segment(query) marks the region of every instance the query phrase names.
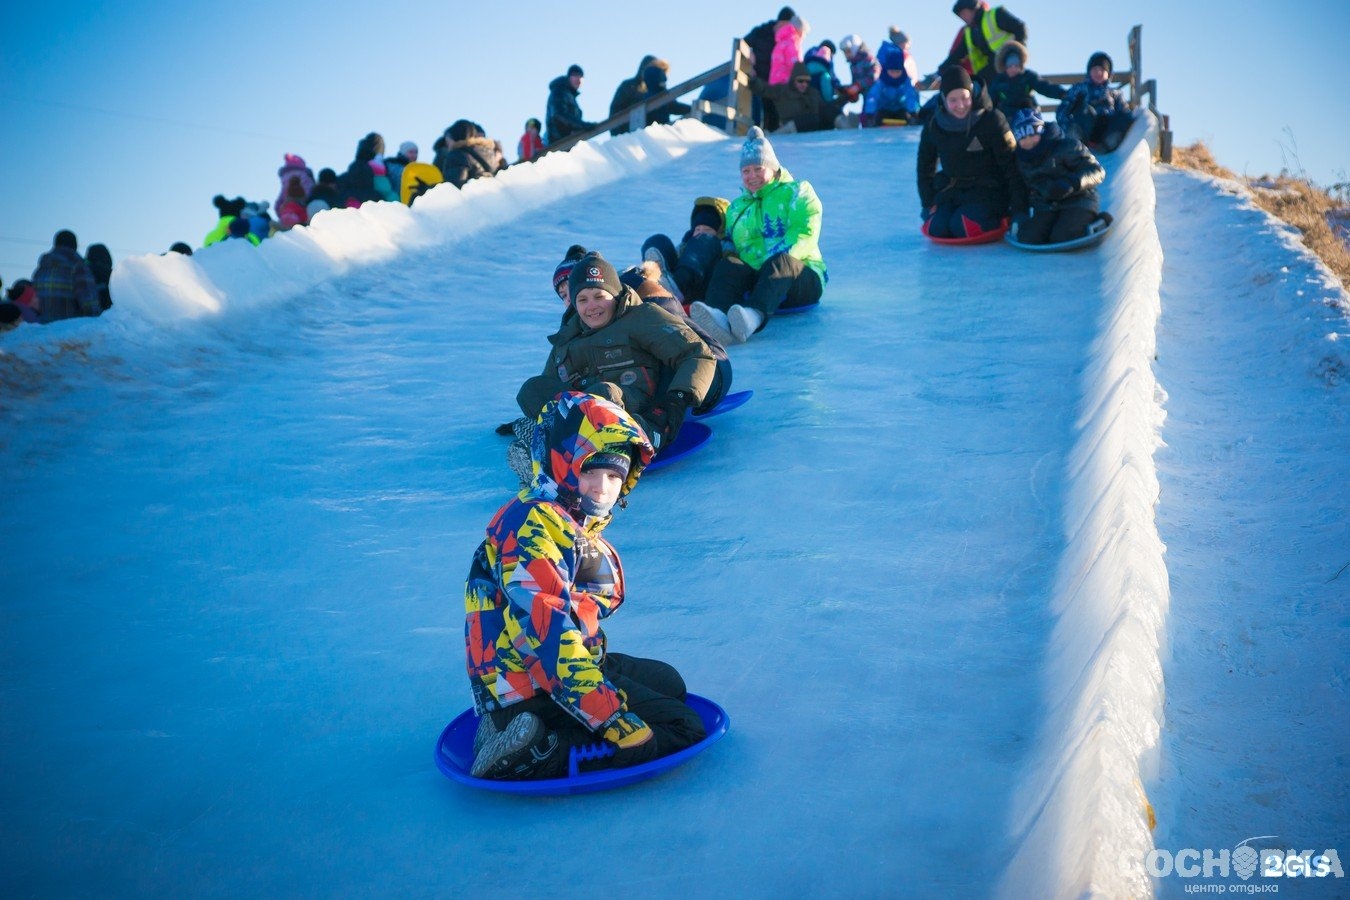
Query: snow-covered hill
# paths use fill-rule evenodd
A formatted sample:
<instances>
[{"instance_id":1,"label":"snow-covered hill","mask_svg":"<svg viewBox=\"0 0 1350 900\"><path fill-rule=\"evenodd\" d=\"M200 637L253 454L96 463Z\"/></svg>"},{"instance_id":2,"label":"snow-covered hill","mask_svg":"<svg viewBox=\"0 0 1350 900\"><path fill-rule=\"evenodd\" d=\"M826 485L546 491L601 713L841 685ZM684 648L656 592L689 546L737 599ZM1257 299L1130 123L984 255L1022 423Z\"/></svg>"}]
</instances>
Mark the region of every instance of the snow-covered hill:
<instances>
[{"instance_id":1,"label":"snow-covered hill","mask_svg":"<svg viewBox=\"0 0 1350 900\"><path fill-rule=\"evenodd\" d=\"M937 247L919 236L912 130L794 136L773 142L785 166L821 194L830 282L820 311L781 319L734 355L736 388L754 388L753 403L714 422L716 438L699 457L644 480L609 533L624 554L631 599L607 630L613 648L667 659L732 715L729 737L675 773L637 787L580 799L535 801L469 792L439 777L430 755L437 732L469 699L462 658L462 580L485 523L513 488L494 425L513 414L515 387L538 368L560 310L547 278L570 242L630 263L647 233L682 231L694 196L737 191L737 143L688 122L554 155L459 192L439 188L411 210L385 204L322 215L314 226L263 244L126 261L115 276L113 315L6 335L0 455L9 476L0 522L11 541L3 582L4 886L15 895L580 894L635 889L649 895L1032 896L1174 892L1199 879L1148 878L1150 850L1232 846L1258 833L1321 851L1345 836L1345 494L1337 457L1347 441L1342 313L1321 301L1344 298L1264 218L1223 196L1221 186L1151 167L1144 131L1107 161L1115 232L1096 252L1055 256ZM1268 685L1301 697L1296 728L1270 697L1250 716L1239 701ZM1212 577L1235 560L1246 578Z\"/></svg>"}]
</instances>

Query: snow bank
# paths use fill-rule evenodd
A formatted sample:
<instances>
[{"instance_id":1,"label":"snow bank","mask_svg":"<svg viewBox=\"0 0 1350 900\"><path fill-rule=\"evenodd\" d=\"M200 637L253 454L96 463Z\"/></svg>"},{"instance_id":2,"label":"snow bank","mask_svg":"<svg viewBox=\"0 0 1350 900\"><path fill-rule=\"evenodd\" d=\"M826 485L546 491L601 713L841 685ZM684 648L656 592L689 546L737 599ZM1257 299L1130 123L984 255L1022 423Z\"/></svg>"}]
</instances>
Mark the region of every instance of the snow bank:
<instances>
[{"instance_id":1,"label":"snow bank","mask_svg":"<svg viewBox=\"0 0 1350 900\"><path fill-rule=\"evenodd\" d=\"M1089 350L1076 440L1068 459L1065 518L1068 543L1057 573L1051 608L1057 620L1049 642L1046 669L1047 708L1035 770L1022 781L1011 824L1019 846L1002 882L1003 894L1021 896L1147 896L1153 892L1143 861L1151 848L1151 810L1142 787L1143 769L1152 765L1160 734L1163 690L1160 644L1168 601L1168 579L1154 517L1159 485L1152 455L1160 445L1163 396L1152 371L1163 259L1154 217L1155 195L1151 171L1154 120L1142 117L1117 155L1123 159L1109 179L1103 205L1115 214L1114 235L1103 244L1102 329Z\"/></svg>"},{"instance_id":2,"label":"snow bank","mask_svg":"<svg viewBox=\"0 0 1350 900\"><path fill-rule=\"evenodd\" d=\"M233 240L200 250L192 257L171 254L131 257L117 265L111 284L116 314L97 322L105 326L110 319L134 319L159 325L218 313L226 309L270 304L293 296L356 267L388 262L407 249L447 243L503 223L563 197L579 194L681 157L695 146L726 139L724 135L690 119L669 126L654 126L596 145L585 142L566 152L547 155L535 162L513 166L495 178L471 181L461 191L446 183L431 190L412 207L385 202L319 213L309 226L282 233L256 247ZM23 329L31 340L45 329Z\"/></svg>"}]
</instances>

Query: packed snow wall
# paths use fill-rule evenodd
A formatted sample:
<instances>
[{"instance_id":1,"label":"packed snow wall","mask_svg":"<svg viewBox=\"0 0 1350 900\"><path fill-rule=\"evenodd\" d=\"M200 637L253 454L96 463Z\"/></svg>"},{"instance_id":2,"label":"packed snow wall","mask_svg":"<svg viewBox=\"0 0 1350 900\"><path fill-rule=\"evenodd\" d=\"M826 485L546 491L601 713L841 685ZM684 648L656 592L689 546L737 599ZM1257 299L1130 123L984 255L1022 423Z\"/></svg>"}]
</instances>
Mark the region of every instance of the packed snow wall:
<instances>
[{"instance_id":1,"label":"packed snow wall","mask_svg":"<svg viewBox=\"0 0 1350 900\"><path fill-rule=\"evenodd\" d=\"M470 181L461 191L446 183L431 190L411 207L396 203L370 203L354 209L330 210L317 214L310 225L280 233L256 247L244 241L226 241L202 250L190 257L172 253L131 257L117 264L110 287L120 314L94 320L62 323L62 329L23 328L6 337L6 349L20 350L24 345L80 336L81 329L161 327L171 322L236 309L265 308L356 268L391 261L403 253L461 238L516 218L542 206L678 159L697 145L726 140L724 135L690 119L672 126L647 128L624 139L595 144L583 143L565 153L549 154L534 162L513 166L495 178Z\"/></svg>"},{"instance_id":2,"label":"packed snow wall","mask_svg":"<svg viewBox=\"0 0 1350 900\"><path fill-rule=\"evenodd\" d=\"M1142 116L1117 154L1122 158L1103 191L1103 206L1114 214L1113 234L1103 244L1102 319L1085 367L1076 441L1069 454L1064 519L1068 543L1057 573L1051 612L1057 617L1045 669L1047 716L1043 721L1036 767L1023 781L1012 832L1021 835L1020 848L1005 874L1003 889L1007 896L1149 896L1154 889L1143 864L1152 847L1151 810L1142 786L1158 747L1162 716L1163 687L1160 648L1169 595L1168 577L1155 521L1158 482L1153 455L1160 443L1164 398L1152 372L1163 260L1155 220L1155 195L1151 168L1156 121Z\"/></svg>"}]
</instances>

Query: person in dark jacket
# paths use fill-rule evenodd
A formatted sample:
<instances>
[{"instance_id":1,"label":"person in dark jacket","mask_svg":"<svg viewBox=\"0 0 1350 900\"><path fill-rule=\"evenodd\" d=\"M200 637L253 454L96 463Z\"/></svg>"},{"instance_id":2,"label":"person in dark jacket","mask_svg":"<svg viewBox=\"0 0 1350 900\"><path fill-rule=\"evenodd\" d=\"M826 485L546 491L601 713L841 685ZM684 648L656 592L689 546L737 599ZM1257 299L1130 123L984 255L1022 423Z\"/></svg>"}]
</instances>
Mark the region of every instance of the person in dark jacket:
<instances>
[{"instance_id":1,"label":"person in dark jacket","mask_svg":"<svg viewBox=\"0 0 1350 900\"><path fill-rule=\"evenodd\" d=\"M687 104L672 100L646 112L646 125L659 124L668 125L675 119L688 115L692 108ZM643 77L645 88L644 98L655 97L667 91L667 67L655 64L644 70Z\"/></svg>"},{"instance_id":2,"label":"person in dark jacket","mask_svg":"<svg viewBox=\"0 0 1350 900\"><path fill-rule=\"evenodd\" d=\"M584 120L577 98L585 73L579 65L572 64L566 74L556 78L549 84L549 96L546 109L546 143L551 146L571 134L592 129L595 123Z\"/></svg>"},{"instance_id":3,"label":"person in dark jacket","mask_svg":"<svg viewBox=\"0 0 1350 900\"><path fill-rule=\"evenodd\" d=\"M1019 241L1028 244L1062 243L1085 235L1088 227L1099 217L1099 200L1096 188L1104 181L1105 172L1092 153L1077 140L1064 136L1054 123L1045 124L1038 110L1024 107L1016 114L1011 128L1018 145L1015 155L1019 170L1026 184L1031 204L1031 217L1018 225L1016 234Z\"/></svg>"},{"instance_id":4,"label":"person in dark jacket","mask_svg":"<svg viewBox=\"0 0 1350 900\"><path fill-rule=\"evenodd\" d=\"M990 105L986 92L975 87L963 67L951 66L942 71L942 91L938 110L922 129L917 156L917 177L925 233L934 238L973 237L997 228L1008 215L1024 216L1027 209L1026 191L1013 154L1015 143L1005 118Z\"/></svg>"},{"instance_id":5,"label":"person in dark jacket","mask_svg":"<svg viewBox=\"0 0 1350 900\"><path fill-rule=\"evenodd\" d=\"M704 299L714 268L719 260L735 253L735 247L725 233L725 216L730 202L724 198L703 196L696 199L691 211L689 228L684 234L678 246L665 234L653 234L642 245L643 258L660 266L661 273L658 279L664 283L668 280L673 282L673 295L686 304Z\"/></svg>"},{"instance_id":6,"label":"person in dark jacket","mask_svg":"<svg viewBox=\"0 0 1350 900\"><path fill-rule=\"evenodd\" d=\"M773 52L776 44L776 33L780 23L792 21L797 15L790 6L784 6L780 10L776 18L757 25L743 37L750 50L752 64L755 76L767 84L770 78ZM759 96L753 96L752 117L756 125L763 125L765 129L771 131L779 127L780 120L772 106L772 102L764 103Z\"/></svg>"},{"instance_id":7,"label":"person in dark jacket","mask_svg":"<svg viewBox=\"0 0 1350 900\"><path fill-rule=\"evenodd\" d=\"M549 338L552 348L542 374L524 382L516 399L524 416L536 417L543 404L563 390L586 390L611 399L637 418L656 448L661 448L676 435L688 410L702 404L712 385L717 365L709 348L685 322L653 304L646 303L631 289L622 283L612 265L594 252L577 261L569 276L570 304L577 315L564 321L560 330Z\"/></svg>"},{"instance_id":8,"label":"person in dark jacket","mask_svg":"<svg viewBox=\"0 0 1350 900\"><path fill-rule=\"evenodd\" d=\"M770 85L756 77L750 80L749 87L751 93L771 101L774 105L780 124L776 133L798 133L832 129L843 105L848 102L846 97L840 97L833 103L827 102L812 83L811 75L805 63L799 62L793 65L789 80L786 84Z\"/></svg>"},{"instance_id":9,"label":"person in dark jacket","mask_svg":"<svg viewBox=\"0 0 1350 900\"><path fill-rule=\"evenodd\" d=\"M447 142L443 151L437 155L436 165L447 182L461 189L469 180L494 176L500 169L499 153L494 142L483 134L476 123L461 119L452 124L446 133Z\"/></svg>"},{"instance_id":10,"label":"person in dark jacket","mask_svg":"<svg viewBox=\"0 0 1350 900\"><path fill-rule=\"evenodd\" d=\"M359 141L354 160L343 174L338 177L336 186L337 194L341 201L338 205L358 206L362 203L387 199L386 194L377 189L375 168L372 164L378 161L380 173L385 173L382 159L385 151L384 138L379 134L371 131Z\"/></svg>"},{"instance_id":11,"label":"person in dark jacket","mask_svg":"<svg viewBox=\"0 0 1350 900\"><path fill-rule=\"evenodd\" d=\"M112 303L109 291L109 284L113 268L113 261L109 249L100 242L89 246L86 251L85 260L94 278L99 300L99 310L94 315L100 314L111 307Z\"/></svg>"},{"instance_id":12,"label":"person in dark jacket","mask_svg":"<svg viewBox=\"0 0 1350 900\"><path fill-rule=\"evenodd\" d=\"M783 6L774 20L767 21L756 26L743 37L753 56L754 69L756 76L767 83L769 79L773 52L776 42L776 32L779 25L784 22L789 22L797 16L795 12L790 6Z\"/></svg>"},{"instance_id":13,"label":"person in dark jacket","mask_svg":"<svg viewBox=\"0 0 1350 900\"><path fill-rule=\"evenodd\" d=\"M317 180L312 190L306 199L306 214L309 219L319 212L324 210L343 206L344 202L338 195L337 183L338 177L334 170L330 168L322 168L319 173Z\"/></svg>"},{"instance_id":14,"label":"person in dark jacket","mask_svg":"<svg viewBox=\"0 0 1350 900\"><path fill-rule=\"evenodd\" d=\"M31 279L43 324L72 317L97 315L101 310L94 278L89 266L77 251L77 237L69 230L61 230L54 235L53 248L41 257Z\"/></svg>"},{"instance_id":15,"label":"person in dark jacket","mask_svg":"<svg viewBox=\"0 0 1350 900\"><path fill-rule=\"evenodd\" d=\"M1009 41L1001 47L995 58L996 74L989 86L989 94L992 104L1010 121L1021 108L1039 106L1035 98L1036 93L1054 99L1063 99L1066 94L1065 88L1042 79L1035 71L1025 68L1029 59L1026 47L1019 42Z\"/></svg>"},{"instance_id":16,"label":"person in dark jacket","mask_svg":"<svg viewBox=\"0 0 1350 900\"><path fill-rule=\"evenodd\" d=\"M1077 139L1091 147L1096 146L1106 152L1115 151L1133 123L1133 114L1119 91L1111 87L1110 79L1113 69L1112 59L1105 52L1097 51L1088 59L1086 79L1070 88L1056 112L1056 121L1067 136Z\"/></svg>"},{"instance_id":17,"label":"person in dark jacket","mask_svg":"<svg viewBox=\"0 0 1350 900\"><path fill-rule=\"evenodd\" d=\"M706 732L698 713L687 705L685 682L673 665L610 651L601 623L625 603L626 583L618 553L602 534L620 500L632 490L655 451L636 422L620 407L599 397L571 390L551 399L538 416L530 444L530 483L494 515L474 556L465 585L465 661L478 722L471 773L474 777L508 780L562 778L570 773L635 766L679 751L704 739Z\"/></svg>"},{"instance_id":18,"label":"person in dark jacket","mask_svg":"<svg viewBox=\"0 0 1350 900\"><path fill-rule=\"evenodd\" d=\"M947 58L939 65L939 70L965 62L973 78L988 86L996 74L995 57L999 49L1011 39L1026 46L1027 42L1027 28L1024 22L1001 6L990 9L980 0L956 0L952 12L966 24Z\"/></svg>"},{"instance_id":19,"label":"person in dark jacket","mask_svg":"<svg viewBox=\"0 0 1350 900\"><path fill-rule=\"evenodd\" d=\"M649 95L644 75L648 67L655 65L668 69L668 63L651 54L643 57L637 69L635 76L621 81L616 89L609 111L611 118L645 99ZM612 129L610 133L615 136L626 133L630 130L626 121Z\"/></svg>"}]
</instances>

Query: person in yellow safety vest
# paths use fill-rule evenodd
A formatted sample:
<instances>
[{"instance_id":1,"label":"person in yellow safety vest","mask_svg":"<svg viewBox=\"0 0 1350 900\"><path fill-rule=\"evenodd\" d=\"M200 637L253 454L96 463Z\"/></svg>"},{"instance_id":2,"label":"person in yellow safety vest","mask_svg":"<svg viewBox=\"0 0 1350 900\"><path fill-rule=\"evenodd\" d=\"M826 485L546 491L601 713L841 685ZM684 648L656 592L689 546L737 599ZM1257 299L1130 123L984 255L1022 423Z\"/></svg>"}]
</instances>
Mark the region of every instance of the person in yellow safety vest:
<instances>
[{"instance_id":1,"label":"person in yellow safety vest","mask_svg":"<svg viewBox=\"0 0 1350 900\"><path fill-rule=\"evenodd\" d=\"M988 85L996 75L995 58L999 48L1010 40L1027 44L1027 29L1025 23L1001 6L990 9L979 0L956 0L952 12L966 23L963 33L964 40L955 45L948 57L937 70L940 71L948 66L967 60L973 77Z\"/></svg>"}]
</instances>

